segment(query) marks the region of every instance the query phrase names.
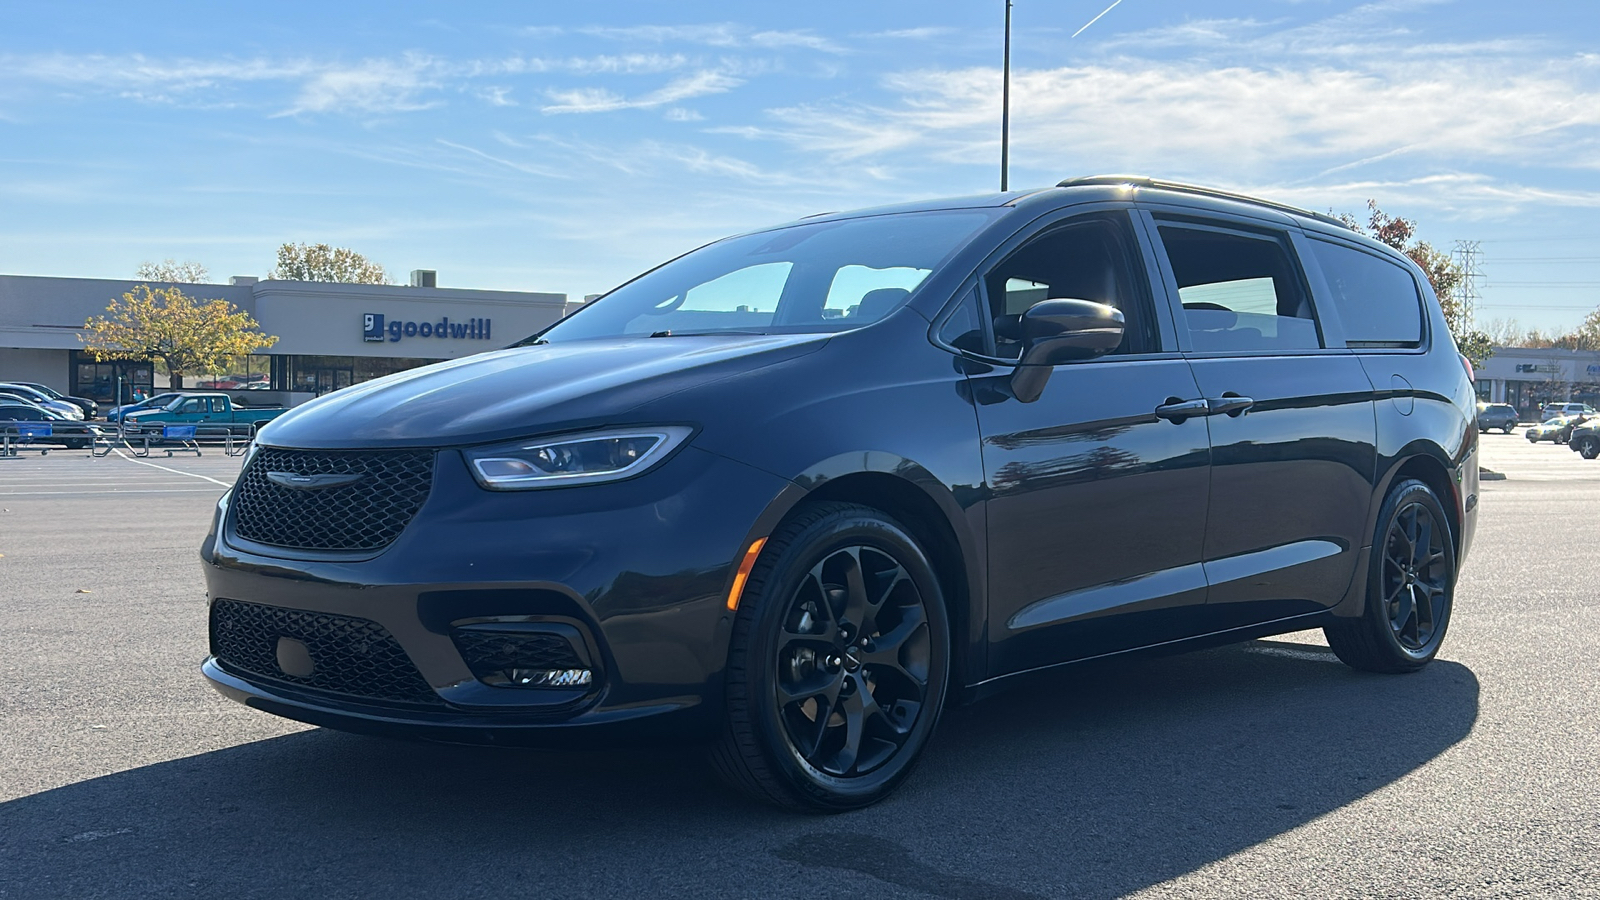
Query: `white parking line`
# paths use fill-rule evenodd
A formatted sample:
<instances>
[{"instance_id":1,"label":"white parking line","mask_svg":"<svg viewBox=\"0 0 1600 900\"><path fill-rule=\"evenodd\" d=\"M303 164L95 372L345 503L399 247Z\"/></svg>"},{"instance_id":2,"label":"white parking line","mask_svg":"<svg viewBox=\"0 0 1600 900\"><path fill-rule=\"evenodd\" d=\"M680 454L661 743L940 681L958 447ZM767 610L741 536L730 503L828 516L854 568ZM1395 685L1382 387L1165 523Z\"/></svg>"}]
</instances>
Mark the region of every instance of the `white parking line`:
<instances>
[{"instance_id":1,"label":"white parking line","mask_svg":"<svg viewBox=\"0 0 1600 900\"><path fill-rule=\"evenodd\" d=\"M168 472L202 479L225 488L232 488L232 483L218 480L205 475L183 471L128 457L120 448L113 451L125 460L137 464L149 466L153 468Z\"/></svg>"},{"instance_id":2,"label":"white parking line","mask_svg":"<svg viewBox=\"0 0 1600 900\"><path fill-rule=\"evenodd\" d=\"M142 494L165 493L180 493L193 492L214 494L215 492L207 488L170 488L168 489L136 490L69 490L0 492L0 497L41 496L57 496L95 494Z\"/></svg>"}]
</instances>

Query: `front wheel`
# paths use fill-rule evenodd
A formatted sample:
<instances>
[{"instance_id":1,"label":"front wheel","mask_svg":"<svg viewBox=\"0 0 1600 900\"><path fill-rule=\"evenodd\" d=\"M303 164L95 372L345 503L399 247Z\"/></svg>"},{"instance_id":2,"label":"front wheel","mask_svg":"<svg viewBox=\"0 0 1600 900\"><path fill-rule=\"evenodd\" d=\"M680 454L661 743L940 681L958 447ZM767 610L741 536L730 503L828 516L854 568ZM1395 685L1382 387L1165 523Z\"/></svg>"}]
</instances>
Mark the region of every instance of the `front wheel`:
<instances>
[{"instance_id":1,"label":"front wheel","mask_svg":"<svg viewBox=\"0 0 1600 900\"><path fill-rule=\"evenodd\" d=\"M736 615L727 671L727 725L712 753L713 764L730 784L756 798L801 811L834 812L863 807L884 798L909 775L940 715L948 687L950 643L947 615L939 583L922 549L903 527L880 511L852 504L820 503L806 507L769 537L745 586Z\"/></svg>"},{"instance_id":2,"label":"front wheel","mask_svg":"<svg viewBox=\"0 0 1600 900\"><path fill-rule=\"evenodd\" d=\"M1578 447L1578 451L1584 459L1593 460L1600 456L1600 438L1590 436L1582 439Z\"/></svg>"},{"instance_id":3,"label":"front wheel","mask_svg":"<svg viewBox=\"0 0 1600 900\"><path fill-rule=\"evenodd\" d=\"M1456 557L1448 520L1433 490L1419 480L1407 479L1392 489L1382 508L1371 551L1365 608L1359 618L1342 620L1324 629L1329 645L1345 664L1363 671L1398 673L1418 670L1432 660L1440 648L1451 614L1456 576Z\"/></svg>"}]
</instances>

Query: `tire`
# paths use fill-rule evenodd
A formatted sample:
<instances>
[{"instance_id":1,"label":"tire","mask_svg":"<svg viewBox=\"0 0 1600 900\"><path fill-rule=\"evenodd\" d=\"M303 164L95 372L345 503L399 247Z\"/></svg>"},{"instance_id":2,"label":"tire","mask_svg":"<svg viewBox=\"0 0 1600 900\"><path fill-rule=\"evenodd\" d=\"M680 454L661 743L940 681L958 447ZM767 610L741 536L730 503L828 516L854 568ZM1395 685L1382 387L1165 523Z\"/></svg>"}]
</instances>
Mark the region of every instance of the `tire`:
<instances>
[{"instance_id":1,"label":"tire","mask_svg":"<svg viewBox=\"0 0 1600 900\"><path fill-rule=\"evenodd\" d=\"M1591 460L1595 459L1600 456L1600 438L1590 436L1582 439L1578 447L1578 451L1584 459Z\"/></svg>"},{"instance_id":2,"label":"tire","mask_svg":"<svg viewBox=\"0 0 1600 900\"><path fill-rule=\"evenodd\" d=\"M1342 620L1323 629L1329 645L1343 662L1359 671L1401 673L1419 670L1436 656L1449 624L1457 573L1454 544L1445 513L1434 492L1420 480L1408 479L1393 487L1381 508L1371 550L1365 608L1359 618Z\"/></svg>"},{"instance_id":3,"label":"tire","mask_svg":"<svg viewBox=\"0 0 1600 900\"><path fill-rule=\"evenodd\" d=\"M1505 426L1503 430L1506 435L1512 434L1516 426L1513 424Z\"/></svg>"},{"instance_id":4,"label":"tire","mask_svg":"<svg viewBox=\"0 0 1600 900\"><path fill-rule=\"evenodd\" d=\"M859 505L829 502L805 505L768 538L746 583L735 619L726 674L726 725L710 756L715 769L734 787L751 797L796 811L839 812L867 806L884 798L909 776L942 711L950 677L949 622L938 580L922 549L904 528L880 511Z\"/></svg>"}]
</instances>

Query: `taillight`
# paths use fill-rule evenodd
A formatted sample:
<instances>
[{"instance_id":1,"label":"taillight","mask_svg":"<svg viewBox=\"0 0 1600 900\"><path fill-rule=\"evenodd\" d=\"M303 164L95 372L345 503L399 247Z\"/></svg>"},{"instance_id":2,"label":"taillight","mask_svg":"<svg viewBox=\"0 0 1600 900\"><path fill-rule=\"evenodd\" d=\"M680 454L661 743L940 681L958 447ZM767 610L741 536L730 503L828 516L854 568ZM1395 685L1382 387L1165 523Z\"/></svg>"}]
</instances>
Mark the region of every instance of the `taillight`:
<instances>
[{"instance_id":1,"label":"taillight","mask_svg":"<svg viewBox=\"0 0 1600 900\"><path fill-rule=\"evenodd\" d=\"M1463 355L1458 354L1462 364L1470 381L1474 383L1476 381L1474 368L1470 360Z\"/></svg>"}]
</instances>

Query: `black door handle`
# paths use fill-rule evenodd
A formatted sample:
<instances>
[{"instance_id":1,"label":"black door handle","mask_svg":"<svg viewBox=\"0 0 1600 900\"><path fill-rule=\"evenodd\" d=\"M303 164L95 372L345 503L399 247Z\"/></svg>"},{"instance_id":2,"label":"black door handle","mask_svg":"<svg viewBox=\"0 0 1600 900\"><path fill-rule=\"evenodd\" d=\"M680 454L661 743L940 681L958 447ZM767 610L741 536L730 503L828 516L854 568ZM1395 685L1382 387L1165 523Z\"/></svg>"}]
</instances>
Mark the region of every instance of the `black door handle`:
<instances>
[{"instance_id":1,"label":"black door handle","mask_svg":"<svg viewBox=\"0 0 1600 900\"><path fill-rule=\"evenodd\" d=\"M1178 423L1192 417L1210 415L1210 402L1204 398L1184 401L1174 397L1168 399L1168 402L1156 408L1155 415L1159 418Z\"/></svg>"},{"instance_id":2,"label":"black door handle","mask_svg":"<svg viewBox=\"0 0 1600 900\"><path fill-rule=\"evenodd\" d=\"M1237 417L1243 414L1251 408L1254 402L1252 398L1242 396L1232 392L1226 392L1220 397L1207 399L1210 415L1225 414L1231 417Z\"/></svg>"}]
</instances>

